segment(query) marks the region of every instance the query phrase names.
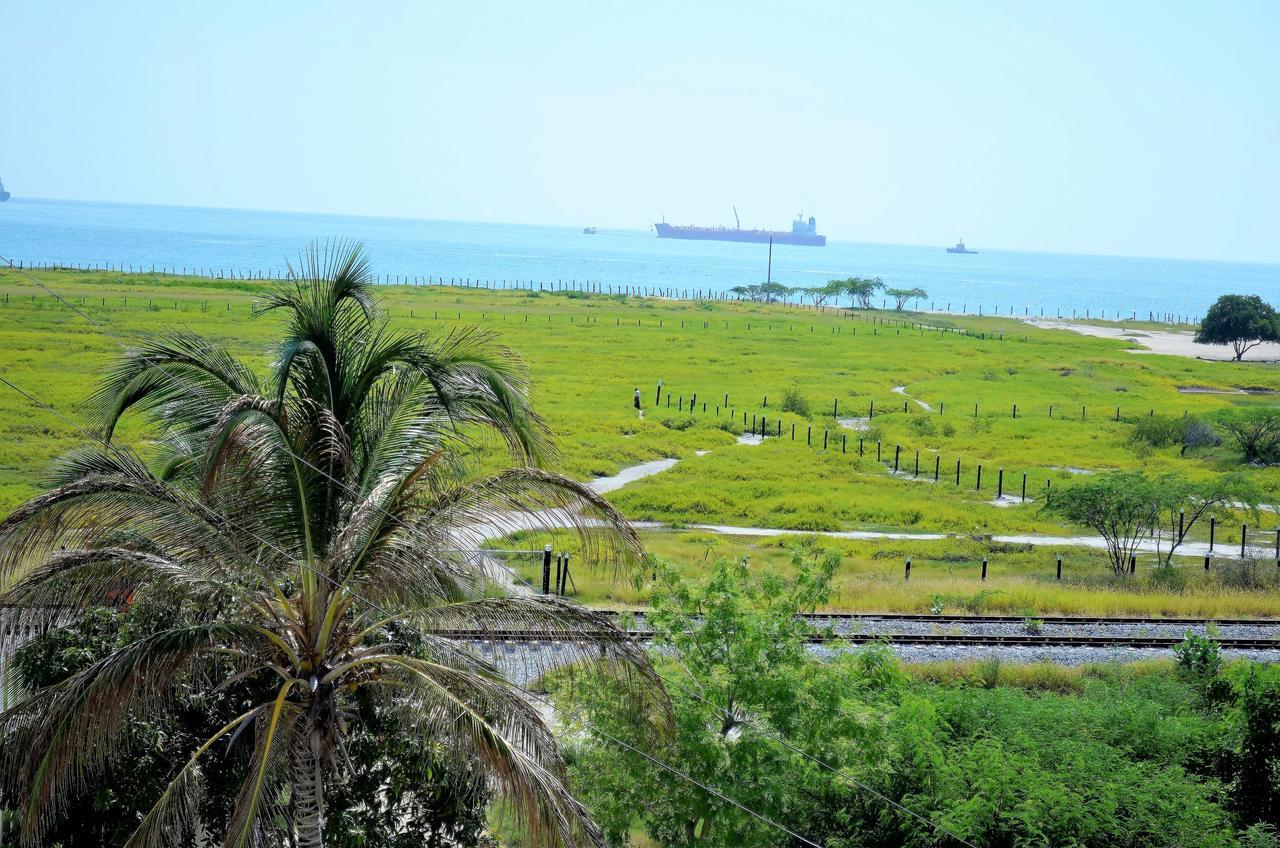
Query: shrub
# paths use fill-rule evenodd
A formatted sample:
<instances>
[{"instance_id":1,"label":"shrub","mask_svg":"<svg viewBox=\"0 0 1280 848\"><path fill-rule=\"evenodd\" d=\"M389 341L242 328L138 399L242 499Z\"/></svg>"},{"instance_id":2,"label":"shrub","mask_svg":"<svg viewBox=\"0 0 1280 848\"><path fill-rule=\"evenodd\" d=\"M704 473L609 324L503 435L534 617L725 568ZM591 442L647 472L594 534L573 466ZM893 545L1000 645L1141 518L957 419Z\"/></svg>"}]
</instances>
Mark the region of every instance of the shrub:
<instances>
[{"instance_id":1,"label":"shrub","mask_svg":"<svg viewBox=\"0 0 1280 848\"><path fill-rule=\"evenodd\" d=\"M1130 436L1130 441L1136 444L1144 444L1154 447L1167 447L1180 443L1183 437L1184 423L1181 418L1164 415L1153 415L1138 419Z\"/></svg>"},{"instance_id":2,"label":"shrub","mask_svg":"<svg viewBox=\"0 0 1280 848\"><path fill-rule=\"evenodd\" d=\"M1187 418L1183 427L1181 455L1185 455L1187 449L1202 447L1215 447L1222 444L1222 439L1214 427L1209 423L1197 418Z\"/></svg>"},{"instance_id":3,"label":"shrub","mask_svg":"<svg viewBox=\"0 0 1280 848\"><path fill-rule=\"evenodd\" d=\"M1228 411L1218 416L1217 422L1237 444L1241 451L1245 462L1270 462L1280 460L1280 408L1268 407L1256 407Z\"/></svg>"},{"instance_id":4,"label":"shrub","mask_svg":"<svg viewBox=\"0 0 1280 848\"><path fill-rule=\"evenodd\" d=\"M798 415L807 419L810 415L810 406L807 398L798 388L792 387L784 390L781 407L782 412L789 412Z\"/></svg>"},{"instance_id":5,"label":"shrub","mask_svg":"<svg viewBox=\"0 0 1280 848\"><path fill-rule=\"evenodd\" d=\"M910 419L909 428L916 436L933 436L936 432L936 428L933 416L925 415L914 416Z\"/></svg>"},{"instance_id":6,"label":"shrub","mask_svg":"<svg viewBox=\"0 0 1280 848\"><path fill-rule=\"evenodd\" d=\"M1246 557L1241 559L1231 558L1214 563L1219 585L1231 589L1249 591L1259 591L1274 587L1278 581L1275 576L1275 565L1255 557Z\"/></svg>"},{"instance_id":7,"label":"shrub","mask_svg":"<svg viewBox=\"0 0 1280 848\"><path fill-rule=\"evenodd\" d=\"M1183 676L1196 683L1200 683L1218 676L1222 667L1219 643L1209 635L1200 635L1187 629L1183 642L1174 648L1178 669Z\"/></svg>"},{"instance_id":8,"label":"shrub","mask_svg":"<svg viewBox=\"0 0 1280 848\"><path fill-rule=\"evenodd\" d=\"M1187 588L1189 581L1186 571L1171 564L1160 564L1150 572L1148 583L1151 588L1181 595Z\"/></svg>"},{"instance_id":9,"label":"shrub","mask_svg":"<svg viewBox=\"0 0 1280 848\"><path fill-rule=\"evenodd\" d=\"M953 423L949 420L943 422L941 430L943 436L949 438L954 436L956 432L956 429Z\"/></svg>"}]
</instances>

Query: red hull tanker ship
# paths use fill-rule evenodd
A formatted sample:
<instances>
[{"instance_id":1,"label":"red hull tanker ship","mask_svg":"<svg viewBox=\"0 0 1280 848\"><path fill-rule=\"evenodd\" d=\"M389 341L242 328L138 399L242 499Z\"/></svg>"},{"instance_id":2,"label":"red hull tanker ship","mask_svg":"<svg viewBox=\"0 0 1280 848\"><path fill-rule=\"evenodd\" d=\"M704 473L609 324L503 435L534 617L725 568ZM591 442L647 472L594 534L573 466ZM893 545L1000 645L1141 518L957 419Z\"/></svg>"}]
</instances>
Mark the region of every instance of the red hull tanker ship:
<instances>
[{"instance_id":1,"label":"red hull tanker ship","mask_svg":"<svg viewBox=\"0 0 1280 848\"><path fill-rule=\"evenodd\" d=\"M688 225L672 225L662 221L654 225L659 238L729 241L738 242L787 244L805 246L826 246L826 236L816 233L816 219L812 215L806 220L800 214L793 222L791 231L777 231L754 229L742 229L739 224L738 228L716 227L703 227Z\"/></svg>"}]
</instances>

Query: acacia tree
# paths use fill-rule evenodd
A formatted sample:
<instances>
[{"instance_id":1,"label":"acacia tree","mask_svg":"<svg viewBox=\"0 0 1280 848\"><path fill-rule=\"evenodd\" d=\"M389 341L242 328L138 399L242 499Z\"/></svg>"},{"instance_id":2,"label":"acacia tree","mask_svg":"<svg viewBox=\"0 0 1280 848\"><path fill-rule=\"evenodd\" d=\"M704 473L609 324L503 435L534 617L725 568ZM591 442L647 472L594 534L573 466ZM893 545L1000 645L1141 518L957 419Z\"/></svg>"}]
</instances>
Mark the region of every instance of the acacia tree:
<instances>
[{"instance_id":1,"label":"acacia tree","mask_svg":"<svg viewBox=\"0 0 1280 848\"><path fill-rule=\"evenodd\" d=\"M1236 443L1242 452L1245 462L1271 462L1280 459L1280 410L1269 406L1228 410L1217 416L1216 422Z\"/></svg>"},{"instance_id":2,"label":"acacia tree","mask_svg":"<svg viewBox=\"0 0 1280 848\"><path fill-rule=\"evenodd\" d=\"M1194 340L1199 343L1232 346L1235 360L1240 362L1245 352L1261 343L1280 341L1280 317L1273 308L1256 295L1238 295L1230 294L1220 296L1207 312L1201 323Z\"/></svg>"},{"instance_id":3,"label":"acacia tree","mask_svg":"<svg viewBox=\"0 0 1280 848\"><path fill-rule=\"evenodd\" d=\"M1135 554L1141 543L1152 535L1166 510L1175 509L1180 501L1180 494L1139 472L1116 471L1082 480L1062 489L1055 489L1041 510L1070 522L1092 528L1104 538L1113 571L1117 576L1127 574L1130 557Z\"/></svg>"},{"instance_id":4,"label":"acacia tree","mask_svg":"<svg viewBox=\"0 0 1280 848\"><path fill-rule=\"evenodd\" d=\"M916 300L927 298L927 292L921 288L917 287L909 289L891 288L885 289L885 294L894 299L896 303L895 308L898 311L902 311L909 300Z\"/></svg>"},{"instance_id":5,"label":"acacia tree","mask_svg":"<svg viewBox=\"0 0 1280 848\"><path fill-rule=\"evenodd\" d=\"M1208 515L1225 516L1230 508L1246 508L1255 514L1262 495L1258 485L1248 476L1237 472L1218 476L1207 482L1192 481L1176 474L1163 475L1155 481L1155 486L1161 491L1166 520L1156 526L1157 555L1163 565L1170 565L1177 549L1181 546L1197 522ZM1166 527L1168 531L1169 543L1167 550L1162 546Z\"/></svg>"},{"instance_id":6,"label":"acacia tree","mask_svg":"<svg viewBox=\"0 0 1280 848\"><path fill-rule=\"evenodd\" d=\"M24 844L39 846L71 798L103 767L125 761L131 717L166 714L180 692L212 691L239 680L265 692L193 749L130 840L131 847L189 844L196 829L222 830L226 846L322 847L326 793L348 778L343 751L370 702L403 733L433 741L445 759L478 774L512 803L530 837L542 843L601 845L602 835L565 787L565 771L554 739L537 712L495 667L438 631L464 629L481 638L496 629L527 629L567 638L585 660L612 668L626 691L654 691L657 682L645 654L601 615L550 597L494 597L492 584L458 552L478 527L515 529L548 516L574 524L597 554L634 555L640 543L618 512L582 484L534 466L555 456L546 427L531 407L524 368L515 354L472 329L437 338L392 331L377 315L369 269L359 245L336 245L323 252L314 247L257 311L283 313L284 333L265 378L210 341L183 330L144 340L114 364L92 399L103 438L68 455L51 474L51 489L16 508L0 525L0 625L43 624L90 604L171 602L189 611L185 618L127 643L60 682L30 692L0 717L0 783L19 814ZM235 757L244 779L222 822L200 821L200 796L215 755ZM145 417L157 439L152 463L110 441L118 423L133 410ZM516 465L483 477L472 474L461 453L488 436L505 445Z\"/></svg>"},{"instance_id":7,"label":"acacia tree","mask_svg":"<svg viewBox=\"0 0 1280 848\"><path fill-rule=\"evenodd\" d=\"M862 309L873 308L871 298L879 291L885 289L885 285L879 277L869 278L852 277L841 281L845 291L850 297L851 308L855 302Z\"/></svg>"}]
</instances>

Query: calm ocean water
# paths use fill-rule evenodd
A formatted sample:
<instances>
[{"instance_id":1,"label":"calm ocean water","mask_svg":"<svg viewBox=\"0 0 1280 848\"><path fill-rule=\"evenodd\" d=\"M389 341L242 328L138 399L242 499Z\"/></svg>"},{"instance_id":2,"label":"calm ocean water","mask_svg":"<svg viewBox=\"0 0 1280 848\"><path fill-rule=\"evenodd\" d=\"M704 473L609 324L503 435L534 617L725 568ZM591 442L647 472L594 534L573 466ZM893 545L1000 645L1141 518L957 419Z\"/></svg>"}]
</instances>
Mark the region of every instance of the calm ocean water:
<instances>
[{"instance_id":1,"label":"calm ocean water","mask_svg":"<svg viewBox=\"0 0 1280 848\"><path fill-rule=\"evenodd\" d=\"M765 280L767 246L732 243L660 240L649 229L603 230L589 236L574 228L22 199L0 204L0 256L29 263L111 264L279 272L310 240L343 237L364 241L378 274L511 281L570 281L719 291ZM824 248L774 246L773 279L791 286L813 286L841 276L880 276L890 287L924 287L936 308L960 309L1054 315L1090 310L1093 315L1152 311L1197 317L1220 293L1255 293L1274 300L1280 293L1280 266L1272 265L1000 251L970 242L979 255L950 255L940 246L905 246L832 241Z\"/></svg>"}]
</instances>

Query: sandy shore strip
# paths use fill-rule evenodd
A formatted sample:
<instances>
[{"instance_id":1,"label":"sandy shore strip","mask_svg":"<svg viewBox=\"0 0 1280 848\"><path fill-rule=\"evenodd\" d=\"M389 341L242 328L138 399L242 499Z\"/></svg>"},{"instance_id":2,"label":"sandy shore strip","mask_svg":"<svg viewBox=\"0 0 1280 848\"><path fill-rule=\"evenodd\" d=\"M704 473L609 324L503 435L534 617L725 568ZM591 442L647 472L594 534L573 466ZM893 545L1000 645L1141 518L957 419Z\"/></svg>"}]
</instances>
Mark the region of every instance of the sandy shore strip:
<instances>
[{"instance_id":1,"label":"sandy shore strip","mask_svg":"<svg viewBox=\"0 0 1280 848\"><path fill-rule=\"evenodd\" d=\"M1023 318L1025 322L1038 328L1067 330L1085 335L1131 342L1134 346L1130 352L1166 354L1206 360L1231 361L1232 353L1230 346L1199 344L1193 341L1194 332L1128 329L1123 326L1108 327L1076 322L1034 318ZM1245 362L1280 362L1280 344L1264 343L1250 349L1245 355Z\"/></svg>"}]
</instances>

